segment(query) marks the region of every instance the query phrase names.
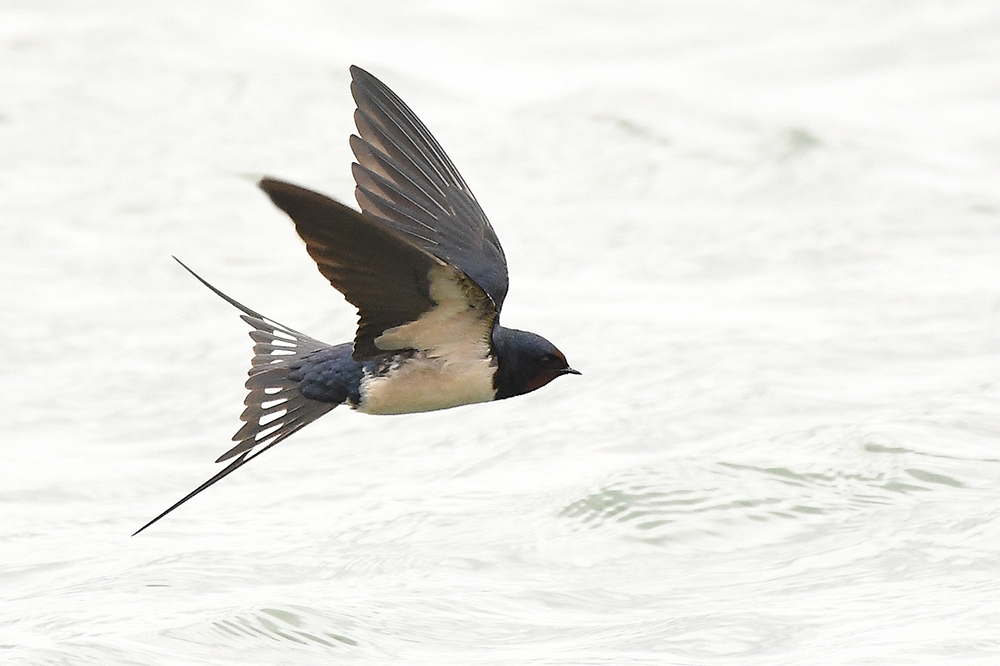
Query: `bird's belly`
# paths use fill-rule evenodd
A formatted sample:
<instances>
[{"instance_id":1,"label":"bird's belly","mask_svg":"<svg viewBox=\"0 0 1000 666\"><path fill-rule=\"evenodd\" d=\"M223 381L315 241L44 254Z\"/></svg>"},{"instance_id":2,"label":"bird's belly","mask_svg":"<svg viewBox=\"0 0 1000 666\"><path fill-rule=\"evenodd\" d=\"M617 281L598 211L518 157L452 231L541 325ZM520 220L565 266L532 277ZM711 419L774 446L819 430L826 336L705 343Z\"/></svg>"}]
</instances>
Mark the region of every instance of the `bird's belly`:
<instances>
[{"instance_id":1,"label":"bird's belly","mask_svg":"<svg viewBox=\"0 0 1000 666\"><path fill-rule=\"evenodd\" d=\"M493 376L496 368L486 359L472 359L447 362L439 358L419 357L408 359L381 375L365 374L360 386L361 399L356 410L371 414L400 414L438 410L467 404L494 400Z\"/></svg>"}]
</instances>

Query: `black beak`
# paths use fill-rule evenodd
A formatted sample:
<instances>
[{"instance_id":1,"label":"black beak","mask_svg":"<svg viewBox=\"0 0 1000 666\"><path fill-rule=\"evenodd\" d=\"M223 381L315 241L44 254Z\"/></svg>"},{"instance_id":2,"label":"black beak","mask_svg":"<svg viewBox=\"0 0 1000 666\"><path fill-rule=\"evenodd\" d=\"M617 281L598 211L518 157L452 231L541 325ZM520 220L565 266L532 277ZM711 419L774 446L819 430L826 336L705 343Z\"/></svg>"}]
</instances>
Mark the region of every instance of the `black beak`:
<instances>
[{"instance_id":1,"label":"black beak","mask_svg":"<svg viewBox=\"0 0 1000 666\"><path fill-rule=\"evenodd\" d=\"M582 375L582 373L581 372L570 367L567 367L561 371L561 374L565 374Z\"/></svg>"}]
</instances>

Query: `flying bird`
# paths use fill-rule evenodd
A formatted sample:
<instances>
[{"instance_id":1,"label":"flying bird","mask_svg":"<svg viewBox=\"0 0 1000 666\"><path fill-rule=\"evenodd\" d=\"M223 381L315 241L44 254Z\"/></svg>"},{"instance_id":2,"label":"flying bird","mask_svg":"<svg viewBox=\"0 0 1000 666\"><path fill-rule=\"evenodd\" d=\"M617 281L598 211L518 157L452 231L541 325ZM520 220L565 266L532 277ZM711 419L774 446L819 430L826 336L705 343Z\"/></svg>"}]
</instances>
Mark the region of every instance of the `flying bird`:
<instances>
[{"instance_id":1,"label":"flying bird","mask_svg":"<svg viewBox=\"0 0 1000 666\"><path fill-rule=\"evenodd\" d=\"M358 309L359 321L354 340L332 346L278 323L230 298L178 260L201 283L242 312L254 344L241 427L232 438L237 444L217 459L226 467L134 533L141 532L196 495L340 404L367 414L398 414L429 411L513 397L534 391L562 375L579 374L553 344L537 334L501 326L498 318L509 286L505 255L495 232L467 184L429 130L394 92L362 68L351 66L351 91L357 105L354 117L358 132L349 142L357 161L352 166L359 211L311 190L271 178L263 178L258 185L291 219L323 276Z\"/></svg>"}]
</instances>

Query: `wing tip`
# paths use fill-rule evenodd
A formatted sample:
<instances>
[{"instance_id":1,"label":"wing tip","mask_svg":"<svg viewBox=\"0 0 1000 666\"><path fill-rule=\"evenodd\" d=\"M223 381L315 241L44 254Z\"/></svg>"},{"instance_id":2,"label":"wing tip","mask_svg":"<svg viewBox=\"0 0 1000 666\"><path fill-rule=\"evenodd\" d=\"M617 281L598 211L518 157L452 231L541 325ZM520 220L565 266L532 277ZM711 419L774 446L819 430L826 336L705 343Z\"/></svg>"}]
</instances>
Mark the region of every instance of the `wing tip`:
<instances>
[{"instance_id":1,"label":"wing tip","mask_svg":"<svg viewBox=\"0 0 1000 666\"><path fill-rule=\"evenodd\" d=\"M256 183L258 187L270 197L273 199L274 195L287 187L291 184L282 180L268 176L263 176Z\"/></svg>"},{"instance_id":2,"label":"wing tip","mask_svg":"<svg viewBox=\"0 0 1000 666\"><path fill-rule=\"evenodd\" d=\"M373 80L378 81L376 77L366 70L358 65L353 64L349 66L349 71L353 80L363 84Z\"/></svg>"}]
</instances>

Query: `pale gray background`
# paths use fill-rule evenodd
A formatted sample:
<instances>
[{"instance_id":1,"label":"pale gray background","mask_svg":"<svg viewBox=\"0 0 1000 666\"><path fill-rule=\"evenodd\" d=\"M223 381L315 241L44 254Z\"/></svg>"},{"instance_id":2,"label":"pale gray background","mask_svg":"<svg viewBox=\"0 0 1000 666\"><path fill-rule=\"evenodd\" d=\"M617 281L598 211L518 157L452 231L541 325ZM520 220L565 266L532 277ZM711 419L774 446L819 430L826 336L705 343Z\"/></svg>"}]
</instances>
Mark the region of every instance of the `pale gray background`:
<instances>
[{"instance_id":1,"label":"pale gray background","mask_svg":"<svg viewBox=\"0 0 1000 666\"><path fill-rule=\"evenodd\" d=\"M994 0L889 2L199 2L93 2L0 3L0 658L3 664L918 664L996 664L1000 646L1000 8ZM355 314L318 274L287 221L253 185L262 173L283 177L350 201L351 63L368 68L402 95L436 134L475 191L505 244L512 273L505 323L545 333L584 373L517 400L408 417L368 417L337 410L135 539L128 534L208 476L237 424L251 344L236 313L172 263L175 253L234 297L278 320L334 343L352 337Z\"/></svg>"}]
</instances>

